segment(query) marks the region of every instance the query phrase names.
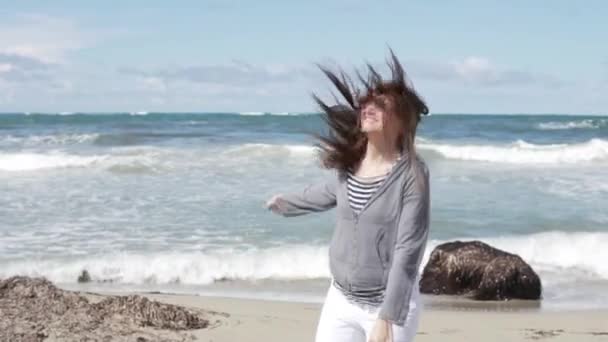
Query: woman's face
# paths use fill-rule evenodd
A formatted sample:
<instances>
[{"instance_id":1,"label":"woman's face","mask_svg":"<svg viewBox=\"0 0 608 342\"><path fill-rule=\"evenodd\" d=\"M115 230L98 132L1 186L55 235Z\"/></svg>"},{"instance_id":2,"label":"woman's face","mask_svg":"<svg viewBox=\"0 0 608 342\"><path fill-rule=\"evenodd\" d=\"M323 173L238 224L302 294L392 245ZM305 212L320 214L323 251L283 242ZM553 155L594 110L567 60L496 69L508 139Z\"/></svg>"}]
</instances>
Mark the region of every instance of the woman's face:
<instances>
[{"instance_id":1,"label":"woman's face","mask_svg":"<svg viewBox=\"0 0 608 342\"><path fill-rule=\"evenodd\" d=\"M392 109L390 98L381 95L365 104L361 110L361 129L364 133L381 132L388 133L395 120L393 120L393 116L390 110Z\"/></svg>"},{"instance_id":2,"label":"woman's face","mask_svg":"<svg viewBox=\"0 0 608 342\"><path fill-rule=\"evenodd\" d=\"M360 115L361 115L361 128L362 132L366 133L377 132L382 132L388 115L383 108L377 105L374 101L371 101L362 107Z\"/></svg>"},{"instance_id":3,"label":"woman's face","mask_svg":"<svg viewBox=\"0 0 608 342\"><path fill-rule=\"evenodd\" d=\"M403 126L401 122L393 112L393 108L391 100L385 96L381 96L371 101L362 106L360 114L361 127L361 131L369 136L370 134L379 135L375 133L378 133L386 139L397 142L399 138L400 134L403 130Z\"/></svg>"}]
</instances>

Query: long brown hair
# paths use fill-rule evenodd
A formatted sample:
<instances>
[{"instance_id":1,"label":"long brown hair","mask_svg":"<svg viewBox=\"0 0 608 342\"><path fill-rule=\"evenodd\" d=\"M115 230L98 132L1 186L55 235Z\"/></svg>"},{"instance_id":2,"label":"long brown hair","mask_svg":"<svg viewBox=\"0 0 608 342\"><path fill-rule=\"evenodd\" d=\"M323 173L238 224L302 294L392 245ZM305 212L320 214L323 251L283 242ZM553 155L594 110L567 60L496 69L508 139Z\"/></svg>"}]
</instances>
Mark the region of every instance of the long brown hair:
<instances>
[{"instance_id":1,"label":"long brown hair","mask_svg":"<svg viewBox=\"0 0 608 342\"><path fill-rule=\"evenodd\" d=\"M323 117L329 128L329 135L315 135L319 141L316 146L320 148L322 165L330 169L336 169L342 172L353 171L363 157L367 146L367 136L361 131L360 118L360 110L368 103L372 102L386 110L388 101L395 116L401 124L401 130L397 144L397 148L402 152L410 152L415 157L414 141L417 127L422 115L429 114L428 107L414 89L401 64L390 48L390 57L387 61L392 76L390 80L384 80L372 65L367 63L367 77L363 77L360 72L356 70L357 78L363 86L363 90L357 87L348 75L340 68L336 73L321 65L318 65L342 97L341 101L332 91L336 105L329 105L313 93L313 98L322 111Z\"/></svg>"}]
</instances>

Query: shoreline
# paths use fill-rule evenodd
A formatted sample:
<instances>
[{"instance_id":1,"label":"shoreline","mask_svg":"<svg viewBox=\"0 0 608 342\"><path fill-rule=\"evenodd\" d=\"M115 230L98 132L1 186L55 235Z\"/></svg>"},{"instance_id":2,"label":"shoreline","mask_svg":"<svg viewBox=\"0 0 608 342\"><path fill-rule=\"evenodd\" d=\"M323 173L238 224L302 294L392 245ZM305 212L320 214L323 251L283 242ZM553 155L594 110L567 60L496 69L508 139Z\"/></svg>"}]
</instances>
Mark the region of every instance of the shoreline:
<instances>
[{"instance_id":1,"label":"shoreline","mask_svg":"<svg viewBox=\"0 0 608 342\"><path fill-rule=\"evenodd\" d=\"M447 340L468 342L475 341L525 341L542 339L549 341L608 341L608 310L601 309L562 311L548 311L520 310L502 311L460 307L444 308L424 306L416 341L438 342ZM240 341L312 341L322 304L213 296L179 294L145 293L129 293L138 294L159 302L216 312L213 316L215 323L209 328L190 331L195 341L212 341L217 342ZM101 299L109 295L123 295L128 293L100 293L78 292L93 301Z\"/></svg>"},{"instance_id":2,"label":"shoreline","mask_svg":"<svg viewBox=\"0 0 608 342\"><path fill-rule=\"evenodd\" d=\"M258 287L243 288L239 290L213 289L206 288L200 292L191 289L183 291L164 289L151 290L139 288L120 288L89 286L82 286L71 284L55 284L61 289L85 294L120 295L136 294L146 296L151 295L184 296L238 300L245 300L279 302L299 304L322 304L328 287L324 287L325 292L311 292L307 294L298 294L291 292L280 292L265 291ZM463 296L451 295L441 295L421 294L422 303L426 309L442 311L479 311L549 313L558 312L587 312L608 311L608 307L603 305L593 306L583 306L561 305L550 299L532 300L524 300L514 299L501 301L491 300L487 301L470 299Z\"/></svg>"}]
</instances>

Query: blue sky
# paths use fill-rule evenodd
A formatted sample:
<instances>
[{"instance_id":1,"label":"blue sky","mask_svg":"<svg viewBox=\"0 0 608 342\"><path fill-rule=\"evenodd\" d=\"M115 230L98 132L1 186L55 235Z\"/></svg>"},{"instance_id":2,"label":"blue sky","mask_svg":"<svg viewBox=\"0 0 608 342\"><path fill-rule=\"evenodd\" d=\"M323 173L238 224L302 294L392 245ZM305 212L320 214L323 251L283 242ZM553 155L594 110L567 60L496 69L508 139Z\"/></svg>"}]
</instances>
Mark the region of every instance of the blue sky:
<instances>
[{"instance_id":1,"label":"blue sky","mask_svg":"<svg viewBox=\"0 0 608 342\"><path fill-rule=\"evenodd\" d=\"M314 64L339 65L349 72L367 62L382 66L390 45L402 61L417 89L427 100L433 113L608 113L608 2L604 1L413 1L377 0L241 1L237 0L183 1L25 1L4 2L0 8L0 111L82 111L97 112L120 111L314 111L309 92L327 93L328 85Z\"/></svg>"}]
</instances>

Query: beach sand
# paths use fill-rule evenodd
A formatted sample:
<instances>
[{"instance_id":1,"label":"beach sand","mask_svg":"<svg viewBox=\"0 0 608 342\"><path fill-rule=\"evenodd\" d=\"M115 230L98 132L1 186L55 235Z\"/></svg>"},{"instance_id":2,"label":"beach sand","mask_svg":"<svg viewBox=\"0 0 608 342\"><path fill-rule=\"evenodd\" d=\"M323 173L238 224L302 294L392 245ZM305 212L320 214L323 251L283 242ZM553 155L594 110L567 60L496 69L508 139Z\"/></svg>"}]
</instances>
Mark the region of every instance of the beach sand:
<instances>
[{"instance_id":1,"label":"beach sand","mask_svg":"<svg viewBox=\"0 0 608 342\"><path fill-rule=\"evenodd\" d=\"M551 312L535 310L515 310L507 311L485 310L480 307L442 309L432 307L423 309L416 341L422 342L467 341L532 341L536 340L549 341L608 341L608 311L583 311ZM161 302L219 312L213 316L211 328L189 331L199 341L229 342L237 341L287 341L294 342L314 340L314 334L321 307L320 304L199 296L183 295L151 294L141 293L147 297ZM97 300L103 296L86 293L88 299Z\"/></svg>"}]
</instances>

